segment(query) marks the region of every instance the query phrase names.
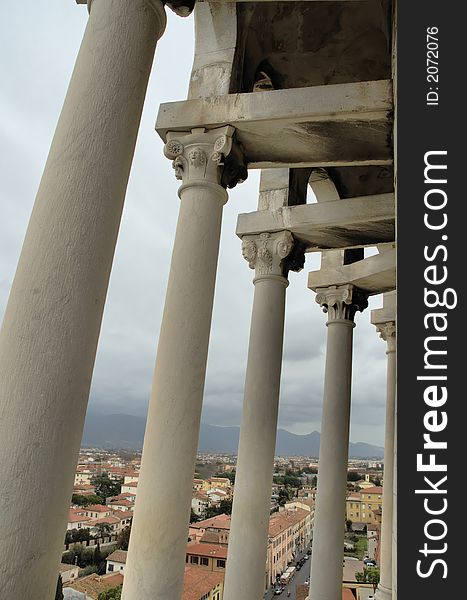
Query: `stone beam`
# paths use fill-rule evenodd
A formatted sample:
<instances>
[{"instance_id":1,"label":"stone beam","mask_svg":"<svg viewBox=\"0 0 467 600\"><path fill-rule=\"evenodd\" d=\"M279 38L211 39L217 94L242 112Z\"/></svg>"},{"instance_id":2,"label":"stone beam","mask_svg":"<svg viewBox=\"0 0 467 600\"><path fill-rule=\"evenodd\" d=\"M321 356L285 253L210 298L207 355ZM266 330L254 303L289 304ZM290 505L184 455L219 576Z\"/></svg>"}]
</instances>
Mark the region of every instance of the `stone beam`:
<instances>
[{"instance_id":1,"label":"stone beam","mask_svg":"<svg viewBox=\"0 0 467 600\"><path fill-rule=\"evenodd\" d=\"M201 127L210 129L229 124L235 127L237 141L242 145L249 168L354 166L390 164L392 160L391 134L392 130L392 85L390 80L383 80L280 90L264 91L193 99L185 101L165 103L160 106L155 129L165 142L167 131L185 131Z\"/></svg>"},{"instance_id":2,"label":"stone beam","mask_svg":"<svg viewBox=\"0 0 467 600\"><path fill-rule=\"evenodd\" d=\"M340 266L333 269L329 269L310 272L308 278L308 287L315 291L319 288L349 284L357 287L371 295L392 291L396 289L396 249L392 249L387 251L350 264Z\"/></svg>"},{"instance_id":3,"label":"stone beam","mask_svg":"<svg viewBox=\"0 0 467 600\"><path fill-rule=\"evenodd\" d=\"M395 241L395 203L394 194L388 193L327 202L281 207L275 210L262 210L238 215L236 234L241 237L266 231L273 232L284 230L288 230L298 239L305 243L308 251L324 249L345 248L368 246Z\"/></svg>"},{"instance_id":4,"label":"stone beam","mask_svg":"<svg viewBox=\"0 0 467 600\"><path fill-rule=\"evenodd\" d=\"M371 323L376 326L397 320L396 314L397 312L397 300L396 291L391 292L383 294L383 308L375 309L371 311Z\"/></svg>"}]
</instances>

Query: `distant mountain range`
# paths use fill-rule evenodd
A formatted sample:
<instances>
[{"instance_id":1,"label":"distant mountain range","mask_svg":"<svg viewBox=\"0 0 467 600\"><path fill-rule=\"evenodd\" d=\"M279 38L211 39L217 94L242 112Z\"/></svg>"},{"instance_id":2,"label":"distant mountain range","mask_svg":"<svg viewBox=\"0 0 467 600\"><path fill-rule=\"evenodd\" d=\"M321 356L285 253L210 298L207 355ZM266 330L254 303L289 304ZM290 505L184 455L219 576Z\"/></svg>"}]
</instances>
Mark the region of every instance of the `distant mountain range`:
<instances>
[{"instance_id":1,"label":"distant mountain range","mask_svg":"<svg viewBox=\"0 0 467 600\"><path fill-rule=\"evenodd\" d=\"M90 412L87 416L81 445L104 448L118 448L141 449L145 427L145 421L143 417L121 414L114 414L106 415ZM224 427L202 424L200 433L199 452L237 453L240 427ZM283 456L304 456L317 457L319 453L320 434L316 431L306 435L297 435L280 428L277 433L276 444L276 455ZM349 444L349 456L353 458L382 458L384 454L384 448L361 442Z\"/></svg>"}]
</instances>

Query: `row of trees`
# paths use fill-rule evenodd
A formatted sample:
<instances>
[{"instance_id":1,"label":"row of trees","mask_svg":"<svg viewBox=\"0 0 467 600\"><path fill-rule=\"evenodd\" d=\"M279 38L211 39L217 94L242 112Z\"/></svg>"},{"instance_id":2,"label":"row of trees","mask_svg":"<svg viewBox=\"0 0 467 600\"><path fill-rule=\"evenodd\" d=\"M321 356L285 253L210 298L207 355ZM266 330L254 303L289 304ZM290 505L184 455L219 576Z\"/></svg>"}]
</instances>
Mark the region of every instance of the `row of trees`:
<instances>
[{"instance_id":1,"label":"row of trees","mask_svg":"<svg viewBox=\"0 0 467 600\"><path fill-rule=\"evenodd\" d=\"M67 546L72 543L77 543L88 542L91 540L97 540L102 539L111 535L111 526L107 523L100 523L94 526L97 531L96 535L92 535L90 528L84 528L69 530L66 532L65 539L65 543Z\"/></svg>"},{"instance_id":2,"label":"row of trees","mask_svg":"<svg viewBox=\"0 0 467 600\"><path fill-rule=\"evenodd\" d=\"M79 546L73 550L70 550L64 553L62 557L62 562L68 564L74 564L87 571L81 575L87 575L96 572L100 574L105 574L105 559L108 555L110 551L101 551L100 543L99 542L93 547Z\"/></svg>"}]
</instances>

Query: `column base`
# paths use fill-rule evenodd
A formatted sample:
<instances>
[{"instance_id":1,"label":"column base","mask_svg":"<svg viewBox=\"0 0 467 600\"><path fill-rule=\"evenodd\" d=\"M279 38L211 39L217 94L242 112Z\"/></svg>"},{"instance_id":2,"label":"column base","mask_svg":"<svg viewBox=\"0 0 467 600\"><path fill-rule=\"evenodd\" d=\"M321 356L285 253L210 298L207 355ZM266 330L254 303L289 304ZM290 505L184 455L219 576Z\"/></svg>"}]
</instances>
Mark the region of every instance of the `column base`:
<instances>
[{"instance_id":1,"label":"column base","mask_svg":"<svg viewBox=\"0 0 467 600\"><path fill-rule=\"evenodd\" d=\"M374 596L375 600L392 600L392 589L386 587L379 584L376 591Z\"/></svg>"}]
</instances>

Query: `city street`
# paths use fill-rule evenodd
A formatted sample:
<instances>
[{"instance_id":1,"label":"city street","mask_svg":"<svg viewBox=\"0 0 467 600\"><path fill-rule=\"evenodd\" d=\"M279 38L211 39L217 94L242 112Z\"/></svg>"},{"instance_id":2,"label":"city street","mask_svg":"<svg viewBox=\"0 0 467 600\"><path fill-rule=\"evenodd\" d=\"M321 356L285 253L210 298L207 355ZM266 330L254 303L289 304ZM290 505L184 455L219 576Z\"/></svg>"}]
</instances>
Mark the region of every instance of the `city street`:
<instances>
[{"instance_id":1,"label":"city street","mask_svg":"<svg viewBox=\"0 0 467 600\"><path fill-rule=\"evenodd\" d=\"M306 560L299 572L296 572L291 580L287 586L286 584L284 591L279 595L274 595L274 589L270 588L263 598L266 600L271 600L276 597L279 600L296 600L296 586L304 583L307 579L308 581L310 576L311 558ZM304 552L298 557L297 561L304 556L306 552ZM290 591L290 596L286 596L288 591Z\"/></svg>"}]
</instances>

